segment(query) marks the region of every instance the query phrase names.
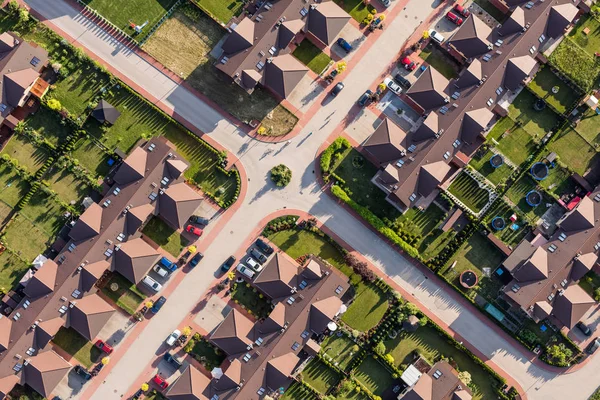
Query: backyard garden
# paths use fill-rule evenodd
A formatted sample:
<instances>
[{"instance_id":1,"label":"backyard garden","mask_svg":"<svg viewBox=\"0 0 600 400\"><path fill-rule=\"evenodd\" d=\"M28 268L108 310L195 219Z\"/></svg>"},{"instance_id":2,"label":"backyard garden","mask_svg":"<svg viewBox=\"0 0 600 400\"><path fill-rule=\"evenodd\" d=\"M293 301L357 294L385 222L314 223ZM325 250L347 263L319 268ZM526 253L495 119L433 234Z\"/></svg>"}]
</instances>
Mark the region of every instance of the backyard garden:
<instances>
[{"instance_id":1,"label":"backyard garden","mask_svg":"<svg viewBox=\"0 0 600 400\"><path fill-rule=\"evenodd\" d=\"M178 258L184 248L188 245L189 241L175 230L165 223L161 218L153 217L143 228L142 233L155 243L168 252L174 257Z\"/></svg>"},{"instance_id":2,"label":"backyard garden","mask_svg":"<svg viewBox=\"0 0 600 400\"><path fill-rule=\"evenodd\" d=\"M73 329L62 327L57 333L52 340L53 343L72 356L86 368L90 368L99 359L101 352L94 344L86 339Z\"/></svg>"},{"instance_id":3,"label":"backyard garden","mask_svg":"<svg viewBox=\"0 0 600 400\"><path fill-rule=\"evenodd\" d=\"M596 62L594 53L599 50L595 45L595 40L590 44L586 45L585 49L581 47L570 37L566 37L552 53L549 58L550 64L579 87L581 91L586 92L590 91L596 82L600 71L600 65ZM575 35L578 35L577 30Z\"/></svg>"},{"instance_id":4,"label":"backyard garden","mask_svg":"<svg viewBox=\"0 0 600 400\"><path fill-rule=\"evenodd\" d=\"M460 65L452 58L450 57L448 53L442 50L431 41L418 55L422 59L448 79L450 80L458 77L458 73L460 69Z\"/></svg>"},{"instance_id":5,"label":"backyard garden","mask_svg":"<svg viewBox=\"0 0 600 400\"><path fill-rule=\"evenodd\" d=\"M222 24L227 24L231 18L240 14L243 10L245 2L242 0L193 0L195 4L216 20Z\"/></svg>"},{"instance_id":6,"label":"backyard garden","mask_svg":"<svg viewBox=\"0 0 600 400\"><path fill-rule=\"evenodd\" d=\"M183 350L205 366L207 370L211 371L213 368L218 367L222 364L226 357L225 353L215 347L199 334L195 333L189 340Z\"/></svg>"},{"instance_id":7,"label":"backyard garden","mask_svg":"<svg viewBox=\"0 0 600 400\"><path fill-rule=\"evenodd\" d=\"M333 0L342 8L355 20L361 24L366 17L367 19L367 15L371 13L375 13L376 9L370 4L361 0Z\"/></svg>"},{"instance_id":8,"label":"backyard garden","mask_svg":"<svg viewBox=\"0 0 600 400\"><path fill-rule=\"evenodd\" d=\"M573 171L583 176L593 164L597 163L598 157L597 153L593 147L589 145L577 131L569 127L565 127L556 134L548 145L548 149L555 152L559 157L559 159Z\"/></svg>"},{"instance_id":9,"label":"backyard garden","mask_svg":"<svg viewBox=\"0 0 600 400\"><path fill-rule=\"evenodd\" d=\"M494 167L490 162L490 160L496 153L490 150L485 151L479 151L474 155L469 164L472 167L494 185L498 185L504 183L514 170L511 165L510 165L505 162L498 167Z\"/></svg>"},{"instance_id":10,"label":"backyard garden","mask_svg":"<svg viewBox=\"0 0 600 400\"><path fill-rule=\"evenodd\" d=\"M245 282L237 282L233 284L231 292L231 299L237 304L250 313L258 318L263 318L268 316L272 309L271 303L263 294L259 293L256 288Z\"/></svg>"},{"instance_id":11,"label":"backyard garden","mask_svg":"<svg viewBox=\"0 0 600 400\"><path fill-rule=\"evenodd\" d=\"M166 13L178 0L132 0L124 3L113 0L83 0L84 3L122 30L132 36L135 36L135 31L131 28L131 24L140 25L147 23L144 33L149 31Z\"/></svg>"},{"instance_id":12,"label":"backyard garden","mask_svg":"<svg viewBox=\"0 0 600 400\"><path fill-rule=\"evenodd\" d=\"M570 111L577 102L581 96L575 89L571 88L571 84L561 79L547 66L539 70L535 77L529 85L530 89L558 112L564 114Z\"/></svg>"},{"instance_id":13,"label":"backyard garden","mask_svg":"<svg viewBox=\"0 0 600 400\"><path fill-rule=\"evenodd\" d=\"M483 209L490 200L490 191L480 187L478 182L466 173L462 171L451 184L448 189L448 191L462 202L468 208L475 213L477 213Z\"/></svg>"},{"instance_id":14,"label":"backyard garden","mask_svg":"<svg viewBox=\"0 0 600 400\"><path fill-rule=\"evenodd\" d=\"M292 54L295 57L315 73L318 74L322 73L332 60L328 55L324 53L308 39L304 39L295 49Z\"/></svg>"},{"instance_id":15,"label":"backyard garden","mask_svg":"<svg viewBox=\"0 0 600 400\"><path fill-rule=\"evenodd\" d=\"M553 203L553 200L543 191L529 174L525 174L511 186L505 194L506 198L519 209L529 224L536 224L539 219L547 210L546 203ZM527 203L526 195L533 190L537 191L541 196L538 206L534 206Z\"/></svg>"},{"instance_id":16,"label":"backyard garden","mask_svg":"<svg viewBox=\"0 0 600 400\"><path fill-rule=\"evenodd\" d=\"M147 297L141 292L140 292L136 285L130 282L119 273L113 273L108 281L102 289L102 293L130 315L134 314L139 306L144 300Z\"/></svg>"}]
</instances>

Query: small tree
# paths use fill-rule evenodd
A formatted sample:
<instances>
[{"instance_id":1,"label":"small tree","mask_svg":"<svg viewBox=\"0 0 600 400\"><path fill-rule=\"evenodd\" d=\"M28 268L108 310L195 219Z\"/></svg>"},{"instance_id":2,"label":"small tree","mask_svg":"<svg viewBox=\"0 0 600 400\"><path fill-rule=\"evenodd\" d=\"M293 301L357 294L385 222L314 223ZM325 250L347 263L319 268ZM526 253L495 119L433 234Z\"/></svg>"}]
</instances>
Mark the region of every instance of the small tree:
<instances>
[{"instance_id":1,"label":"small tree","mask_svg":"<svg viewBox=\"0 0 600 400\"><path fill-rule=\"evenodd\" d=\"M279 164L271 169L270 173L271 175L271 180L279 187L284 187L288 185L291 181L292 173L288 167L283 164Z\"/></svg>"},{"instance_id":2,"label":"small tree","mask_svg":"<svg viewBox=\"0 0 600 400\"><path fill-rule=\"evenodd\" d=\"M375 353L381 356L385 355L386 349L385 345L382 341L378 342L374 349Z\"/></svg>"},{"instance_id":3,"label":"small tree","mask_svg":"<svg viewBox=\"0 0 600 400\"><path fill-rule=\"evenodd\" d=\"M62 107L62 106L59 100L55 99L49 99L47 102L48 107L52 110L55 111L60 111Z\"/></svg>"},{"instance_id":4,"label":"small tree","mask_svg":"<svg viewBox=\"0 0 600 400\"><path fill-rule=\"evenodd\" d=\"M459 371L458 377L462 382L468 386L471 383L472 379L471 374L467 371L461 371L460 373Z\"/></svg>"},{"instance_id":5,"label":"small tree","mask_svg":"<svg viewBox=\"0 0 600 400\"><path fill-rule=\"evenodd\" d=\"M344 61L340 61L337 65L336 67L338 74L342 74L346 69L347 67L347 63Z\"/></svg>"},{"instance_id":6,"label":"small tree","mask_svg":"<svg viewBox=\"0 0 600 400\"><path fill-rule=\"evenodd\" d=\"M594 291L594 298L596 301L600 301L600 288L596 288Z\"/></svg>"},{"instance_id":7,"label":"small tree","mask_svg":"<svg viewBox=\"0 0 600 400\"><path fill-rule=\"evenodd\" d=\"M184 336L188 336L191 335L192 331L192 328L189 326L187 326L182 329L182 333Z\"/></svg>"},{"instance_id":8,"label":"small tree","mask_svg":"<svg viewBox=\"0 0 600 400\"><path fill-rule=\"evenodd\" d=\"M422 37L424 39L428 39L430 36L429 31L424 31Z\"/></svg>"}]
</instances>

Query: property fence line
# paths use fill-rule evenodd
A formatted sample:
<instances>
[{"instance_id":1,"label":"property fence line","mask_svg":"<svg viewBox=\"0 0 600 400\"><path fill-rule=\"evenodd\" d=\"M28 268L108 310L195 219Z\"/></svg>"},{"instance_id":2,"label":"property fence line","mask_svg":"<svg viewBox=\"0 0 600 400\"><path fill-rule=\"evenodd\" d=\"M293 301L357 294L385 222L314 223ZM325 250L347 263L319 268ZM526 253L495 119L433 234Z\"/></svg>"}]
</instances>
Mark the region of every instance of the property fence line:
<instances>
[{"instance_id":1,"label":"property fence line","mask_svg":"<svg viewBox=\"0 0 600 400\"><path fill-rule=\"evenodd\" d=\"M496 155L500 155L503 159L504 163L506 164L515 170L517 170L519 167L512 162L508 157L501 152L496 149L495 146L489 149L492 153ZM498 142L494 140L494 141L497 146Z\"/></svg>"},{"instance_id":2,"label":"property fence line","mask_svg":"<svg viewBox=\"0 0 600 400\"><path fill-rule=\"evenodd\" d=\"M467 211L473 215L478 218L482 217L489 209L498 197L498 195L495 191L492 184L484 177L476 171L472 171L466 167L463 171L465 173L472 179L477 183L479 188L488 191L488 201L484 207L478 212L474 211L454 195L447 189L443 189L444 193L445 193L460 207Z\"/></svg>"},{"instance_id":3,"label":"property fence line","mask_svg":"<svg viewBox=\"0 0 600 400\"><path fill-rule=\"evenodd\" d=\"M92 8L85 4L83 0L76 0L78 4L82 6L85 12L86 11L94 17L98 19L103 23L107 25L112 29L129 41L136 45L139 45L137 41L132 36L125 32L103 16L96 10Z\"/></svg>"}]
</instances>

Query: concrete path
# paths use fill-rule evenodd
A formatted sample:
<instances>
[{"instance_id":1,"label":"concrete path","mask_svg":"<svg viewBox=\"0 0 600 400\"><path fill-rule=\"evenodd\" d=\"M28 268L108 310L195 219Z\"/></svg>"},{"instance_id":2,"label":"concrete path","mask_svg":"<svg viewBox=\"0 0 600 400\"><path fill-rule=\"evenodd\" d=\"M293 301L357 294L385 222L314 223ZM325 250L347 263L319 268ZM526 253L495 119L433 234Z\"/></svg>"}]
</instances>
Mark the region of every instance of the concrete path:
<instances>
[{"instance_id":1,"label":"concrete path","mask_svg":"<svg viewBox=\"0 0 600 400\"><path fill-rule=\"evenodd\" d=\"M185 89L177 85L141 58L113 40L62 0L24 0L29 5L86 48L98 56L239 157L248 175L248 193L241 208L226 225L207 251L201 267L191 271L171 296L160 313L155 316L107 377L100 389L93 393L86 393L83 397L101 400L120 399L154 356L162 351L162 342L196 305L198 300L213 279L215 271L224 259L239 247L261 219L273 211L286 208L297 208L313 214L350 245L365 256L454 330L505 370L524 387L530 399L586 399L600 383L596 372L600 366L600 357L596 358L582 369L569 375L559 375L537 367L527 359L529 354L514 346L488 326L490 322L476 311L459 309L450 294L451 289L436 280L426 280L418 270L319 189L315 177L315 160L319 147L339 125L345 127L345 119L357 99L393 61L403 43L432 11L431 2L410 0L400 15L390 22L378 40L344 79L345 88L341 95L331 101L324 101L321 108L304 125L304 130L289 143L277 144L262 143L251 139L202 101ZM268 179L268 169L283 162L293 170L292 183L284 189L276 189Z\"/></svg>"}]
</instances>

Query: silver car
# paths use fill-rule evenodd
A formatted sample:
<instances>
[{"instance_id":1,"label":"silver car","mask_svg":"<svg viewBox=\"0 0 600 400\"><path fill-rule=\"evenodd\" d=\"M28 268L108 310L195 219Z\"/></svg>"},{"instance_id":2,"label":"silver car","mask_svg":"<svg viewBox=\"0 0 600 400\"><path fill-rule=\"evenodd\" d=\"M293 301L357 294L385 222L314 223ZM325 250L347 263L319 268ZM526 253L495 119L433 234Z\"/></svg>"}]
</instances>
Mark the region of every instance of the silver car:
<instances>
[{"instance_id":1,"label":"silver car","mask_svg":"<svg viewBox=\"0 0 600 400\"><path fill-rule=\"evenodd\" d=\"M237 266L237 271L248 278L251 279L254 277L255 273L254 271L245 265L241 263Z\"/></svg>"}]
</instances>

